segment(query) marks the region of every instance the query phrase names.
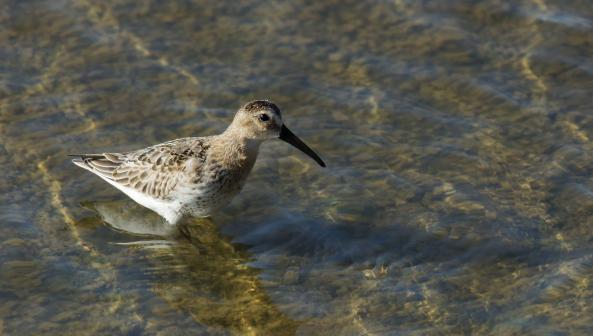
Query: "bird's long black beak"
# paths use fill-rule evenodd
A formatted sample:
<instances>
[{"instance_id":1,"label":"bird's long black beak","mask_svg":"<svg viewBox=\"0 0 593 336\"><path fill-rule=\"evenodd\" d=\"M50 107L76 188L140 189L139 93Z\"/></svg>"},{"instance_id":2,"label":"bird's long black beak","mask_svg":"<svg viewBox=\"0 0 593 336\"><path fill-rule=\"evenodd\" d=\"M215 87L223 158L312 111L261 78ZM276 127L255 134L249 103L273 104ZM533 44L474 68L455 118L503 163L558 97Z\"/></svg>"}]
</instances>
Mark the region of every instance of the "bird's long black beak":
<instances>
[{"instance_id":1,"label":"bird's long black beak","mask_svg":"<svg viewBox=\"0 0 593 336\"><path fill-rule=\"evenodd\" d=\"M284 141L292 145L300 150L309 156L317 162L320 166L324 167L326 166L322 159L310 148L303 142L285 126L283 125L280 132L279 138Z\"/></svg>"}]
</instances>

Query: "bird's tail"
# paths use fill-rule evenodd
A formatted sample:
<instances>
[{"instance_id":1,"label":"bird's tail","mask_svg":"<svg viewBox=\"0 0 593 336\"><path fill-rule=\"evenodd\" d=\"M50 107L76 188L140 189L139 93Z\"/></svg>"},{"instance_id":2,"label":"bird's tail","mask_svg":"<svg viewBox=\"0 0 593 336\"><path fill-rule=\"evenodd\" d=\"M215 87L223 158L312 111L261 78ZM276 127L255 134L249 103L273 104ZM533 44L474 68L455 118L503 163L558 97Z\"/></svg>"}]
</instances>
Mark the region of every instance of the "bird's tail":
<instances>
[{"instance_id":1,"label":"bird's tail","mask_svg":"<svg viewBox=\"0 0 593 336\"><path fill-rule=\"evenodd\" d=\"M68 154L68 156L73 157L72 162L76 165L80 167L88 170L90 168L88 164L87 163L91 161L103 159L106 157L102 154Z\"/></svg>"}]
</instances>

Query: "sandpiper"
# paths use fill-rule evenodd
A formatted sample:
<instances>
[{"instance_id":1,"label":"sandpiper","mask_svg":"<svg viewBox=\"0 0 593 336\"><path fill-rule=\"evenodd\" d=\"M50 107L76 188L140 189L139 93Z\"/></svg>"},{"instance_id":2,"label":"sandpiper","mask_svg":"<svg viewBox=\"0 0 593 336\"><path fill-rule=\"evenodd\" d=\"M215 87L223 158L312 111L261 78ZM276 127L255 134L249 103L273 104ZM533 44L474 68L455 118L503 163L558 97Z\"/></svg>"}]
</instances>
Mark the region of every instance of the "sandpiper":
<instances>
[{"instance_id":1,"label":"sandpiper","mask_svg":"<svg viewBox=\"0 0 593 336\"><path fill-rule=\"evenodd\" d=\"M76 154L73 163L95 174L127 195L139 204L156 212L171 224L175 224L185 215L205 217L224 205L241 190L256 160L259 148L262 142L269 139L279 138L301 150L315 160L321 166L325 168L325 164L319 156L296 136L284 125L279 108L268 100L256 100L248 103L239 109L232 122L224 132L214 136L182 138L134 151L123 153Z\"/></svg>"}]
</instances>

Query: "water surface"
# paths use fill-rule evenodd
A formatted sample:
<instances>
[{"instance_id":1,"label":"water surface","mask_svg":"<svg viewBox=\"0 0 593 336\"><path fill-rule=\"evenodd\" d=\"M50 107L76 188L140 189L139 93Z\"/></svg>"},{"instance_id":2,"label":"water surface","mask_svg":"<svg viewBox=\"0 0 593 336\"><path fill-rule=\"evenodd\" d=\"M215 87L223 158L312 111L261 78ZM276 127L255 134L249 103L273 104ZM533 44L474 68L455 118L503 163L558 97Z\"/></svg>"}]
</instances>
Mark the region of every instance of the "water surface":
<instances>
[{"instance_id":1,"label":"water surface","mask_svg":"<svg viewBox=\"0 0 593 336\"><path fill-rule=\"evenodd\" d=\"M42 1L4 0L0 9L0 334L13 335L184 335L207 334L299 335L593 334L593 69L593 9L588 1L295 1L284 3L261 1L52 0ZM287 124L327 161L326 170L280 140L266 143L244 190L228 207L208 220L190 220L173 229L161 226L158 217L128 201L124 195L69 162L66 153L132 150L179 137L214 134L224 129L239 106L253 98L270 98L280 106Z\"/></svg>"}]
</instances>

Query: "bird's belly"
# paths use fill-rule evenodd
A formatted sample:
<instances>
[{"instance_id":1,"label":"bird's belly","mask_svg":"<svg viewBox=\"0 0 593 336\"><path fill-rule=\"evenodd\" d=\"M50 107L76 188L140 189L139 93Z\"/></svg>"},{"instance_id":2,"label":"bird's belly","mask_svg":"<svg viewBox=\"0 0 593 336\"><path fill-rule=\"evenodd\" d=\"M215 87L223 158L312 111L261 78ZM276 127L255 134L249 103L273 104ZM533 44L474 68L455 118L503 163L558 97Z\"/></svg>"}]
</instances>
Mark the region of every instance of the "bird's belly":
<instances>
[{"instance_id":1,"label":"bird's belly","mask_svg":"<svg viewBox=\"0 0 593 336\"><path fill-rule=\"evenodd\" d=\"M182 212L196 216L204 217L228 204L241 190L244 184L244 180L235 180L233 184L231 181L222 181L219 183L205 183L198 187L194 188L184 197L187 201L182 206Z\"/></svg>"},{"instance_id":2,"label":"bird's belly","mask_svg":"<svg viewBox=\"0 0 593 336\"><path fill-rule=\"evenodd\" d=\"M106 179L106 181L113 185L139 204L157 213L164 218L171 224L175 224L180 217L179 208L179 203L171 201L163 200L152 197L138 191L132 188L123 187L123 186L112 183L111 181Z\"/></svg>"}]
</instances>

